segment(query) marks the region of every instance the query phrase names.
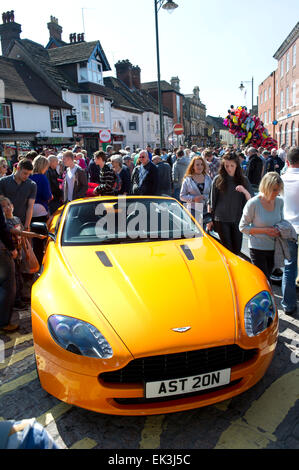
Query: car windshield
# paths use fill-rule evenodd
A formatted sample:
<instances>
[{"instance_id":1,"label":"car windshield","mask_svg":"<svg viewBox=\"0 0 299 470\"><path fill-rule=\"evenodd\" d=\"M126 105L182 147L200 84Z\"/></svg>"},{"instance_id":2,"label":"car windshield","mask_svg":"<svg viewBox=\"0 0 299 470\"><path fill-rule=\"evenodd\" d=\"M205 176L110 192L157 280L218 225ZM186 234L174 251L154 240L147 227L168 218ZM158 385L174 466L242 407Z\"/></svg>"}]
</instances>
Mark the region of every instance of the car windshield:
<instances>
[{"instance_id":1,"label":"car windshield","mask_svg":"<svg viewBox=\"0 0 299 470\"><path fill-rule=\"evenodd\" d=\"M88 245L139 242L188 238L198 237L202 236L202 232L185 210L174 200L169 199L138 198L121 198L110 200L86 202L69 206L62 234L61 244L65 246L76 245Z\"/></svg>"}]
</instances>

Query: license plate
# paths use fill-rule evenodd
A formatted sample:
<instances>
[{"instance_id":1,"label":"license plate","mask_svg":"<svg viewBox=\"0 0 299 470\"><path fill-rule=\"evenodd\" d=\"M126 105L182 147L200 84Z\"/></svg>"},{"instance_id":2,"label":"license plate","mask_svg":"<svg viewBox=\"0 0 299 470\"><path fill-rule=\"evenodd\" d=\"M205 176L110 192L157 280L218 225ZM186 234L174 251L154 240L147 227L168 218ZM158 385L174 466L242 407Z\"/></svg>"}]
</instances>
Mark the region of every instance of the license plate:
<instances>
[{"instance_id":1,"label":"license plate","mask_svg":"<svg viewBox=\"0 0 299 470\"><path fill-rule=\"evenodd\" d=\"M161 398L169 396L192 393L229 384L230 382L231 369L225 369L189 377L168 380L151 382L147 382L145 385L145 398Z\"/></svg>"}]
</instances>

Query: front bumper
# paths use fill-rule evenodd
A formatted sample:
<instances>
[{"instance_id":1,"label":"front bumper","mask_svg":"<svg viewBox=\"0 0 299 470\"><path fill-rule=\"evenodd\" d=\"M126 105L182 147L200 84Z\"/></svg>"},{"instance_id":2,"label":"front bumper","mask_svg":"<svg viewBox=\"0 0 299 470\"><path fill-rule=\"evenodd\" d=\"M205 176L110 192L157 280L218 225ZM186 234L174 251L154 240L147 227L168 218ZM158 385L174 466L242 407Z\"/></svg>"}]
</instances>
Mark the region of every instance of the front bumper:
<instances>
[{"instance_id":1,"label":"front bumper","mask_svg":"<svg viewBox=\"0 0 299 470\"><path fill-rule=\"evenodd\" d=\"M231 383L220 389L208 390L192 396L170 397L161 401L153 400L144 400L144 388L142 384L112 384L104 383L98 376L89 376L66 369L48 359L46 360L42 350L39 346L35 346L39 376L42 387L50 394L67 403L96 412L117 415L149 415L171 413L207 406L226 400L246 391L258 382L264 375L272 360L276 343L267 346L267 350L259 351L254 358L243 364L232 367L231 372Z\"/></svg>"}]
</instances>

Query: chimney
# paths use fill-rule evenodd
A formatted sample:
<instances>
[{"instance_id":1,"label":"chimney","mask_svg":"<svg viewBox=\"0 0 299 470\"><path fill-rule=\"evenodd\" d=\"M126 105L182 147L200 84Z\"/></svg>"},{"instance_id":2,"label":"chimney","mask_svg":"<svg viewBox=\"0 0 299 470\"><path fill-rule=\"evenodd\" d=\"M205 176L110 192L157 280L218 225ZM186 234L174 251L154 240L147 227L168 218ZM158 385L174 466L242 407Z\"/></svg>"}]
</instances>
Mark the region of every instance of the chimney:
<instances>
[{"instance_id":1,"label":"chimney","mask_svg":"<svg viewBox=\"0 0 299 470\"><path fill-rule=\"evenodd\" d=\"M177 77L172 77L171 80L171 86L177 90L179 93L180 91L180 79Z\"/></svg>"},{"instance_id":2,"label":"chimney","mask_svg":"<svg viewBox=\"0 0 299 470\"><path fill-rule=\"evenodd\" d=\"M1 39L2 55L7 57L9 46L12 41L20 39L21 25L15 22L14 17L14 10L2 13L2 18L3 24L0 25L0 33Z\"/></svg>"},{"instance_id":3,"label":"chimney","mask_svg":"<svg viewBox=\"0 0 299 470\"><path fill-rule=\"evenodd\" d=\"M52 38L58 40L58 41L62 41L62 33L63 29L62 28L58 23L58 19L53 16L50 17L50 21L47 25L50 35L50 39Z\"/></svg>"},{"instance_id":4,"label":"chimney","mask_svg":"<svg viewBox=\"0 0 299 470\"><path fill-rule=\"evenodd\" d=\"M73 33L69 35L70 43L71 44L77 44L83 42L85 42L84 35L84 33L76 34L78 33Z\"/></svg>"},{"instance_id":5,"label":"chimney","mask_svg":"<svg viewBox=\"0 0 299 470\"><path fill-rule=\"evenodd\" d=\"M135 66L133 67L132 68L132 79L133 85L136 89L140 90L141 88L141 70L139 66Z\"/></svg>"},{"instance_id":6,"label":"chimney","mask_svg":"<svg viewBox=\"0 0 299 470\"><path fill-rule=\"evenodd\" d=\"M195 88L194 86L193 93L194 97L198 98L199 100L199 92L200 90L198 86L196 86Z\"/></svg>"},{"instance_id":7,"label":"chimney","mask_svg":"<svg viewBox=\"0 0 299 470\"><path fill-rule=\"evenodd\" d=\"M132 65L129 60L124 60L116 63L115 65L117 76L118 79L123 81L128 87L128 88L132 89L133 87L132 69Z\"/></svg>"},{"instance_id":8,"label":"chimney","mask_svg":"<svg viewBox=\"0 0 299 470\"><path fill-rule=\"evenodd\" d=\"M84 33L81 33L77 35L77 41L78 43L83 42L85 42L84 35Z\"/></svg>"}]
</instances>

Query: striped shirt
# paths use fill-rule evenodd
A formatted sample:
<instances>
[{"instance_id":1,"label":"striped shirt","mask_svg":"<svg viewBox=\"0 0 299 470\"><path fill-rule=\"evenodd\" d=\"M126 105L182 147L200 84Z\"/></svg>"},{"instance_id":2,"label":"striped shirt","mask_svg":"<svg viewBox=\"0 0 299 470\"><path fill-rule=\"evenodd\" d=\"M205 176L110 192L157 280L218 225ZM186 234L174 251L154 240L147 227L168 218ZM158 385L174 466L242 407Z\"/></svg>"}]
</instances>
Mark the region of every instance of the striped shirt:
<instances>
[{"instance_id":1,"label":"striped shirt","mask_svg":"<svg viewBox=\"0 0 299 470\"><path fill-rule=\"evenodd\" d=\"M111 169L109 165L107 164L106 163L100 171L100 175L99 176L100 180L100 184L96 188L96 193L103 196L108 195L115 195L113 187L116 179L113 169Z\"/></svg>"}]
</instances>

